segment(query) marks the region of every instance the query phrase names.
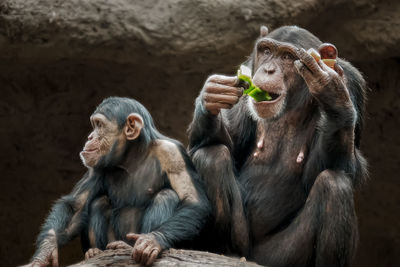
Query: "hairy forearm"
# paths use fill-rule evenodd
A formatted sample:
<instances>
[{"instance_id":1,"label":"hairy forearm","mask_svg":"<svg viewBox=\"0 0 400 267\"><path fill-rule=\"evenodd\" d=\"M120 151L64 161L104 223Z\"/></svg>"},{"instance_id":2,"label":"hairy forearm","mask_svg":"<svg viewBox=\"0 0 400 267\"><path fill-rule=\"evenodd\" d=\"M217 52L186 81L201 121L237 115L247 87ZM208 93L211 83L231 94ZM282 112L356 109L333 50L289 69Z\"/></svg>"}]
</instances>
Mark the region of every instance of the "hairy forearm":
<instances>
[{"instance_id":1,"label":"hairy forearm","mask_svg":"<svg viewBox=\"0 0 400 267\"><path fill-rule=\"evenodd\" d=\"M34 255L33 254L32 260L37 260L45 262L46 261L48 256L53 250L58 248L57 243L57 239L55 231L51 228L50 230L43 234L41 240L38 239L37 244L37 248Z\"/></svg>"},{"instance_id":2,"label":"hairy forearm","mask_svg":"<svg viewBox=\"0 0 400 267\"><path fill-rule=\"evenodd\" d=\"M318 93L313 95L319 104L320 108L325 115L327 120L326 122L331 124L331 126L334 126L333 129L336 129L344 127L354 126L357 117L355 108L352 102L347 89L345 85L338 84L334 86L329 86L324 90Z\"/></svg>"},{"instance_id":3,"label":"hairy forearm","mask_svg":"<svg viewBox=\"0 0 400 267\"><path fill-rule=\"evenodd\" d=\"M189 151L191 155L198 148L211 144L224 144L230 147L231 145L231 139L222 119L221 113L214 115L208 112L205 108L202 102L200 96L196 100L196 105L195 110L194 117L189 129Z\"/></svg>"},{"instance_id":4,"label":"hairy forearm","mask_svg":"<svg viewBox=\"0 0 400 267\"><path fill-rule=\"evenodd\" d=\"M163 249L166 249L174 246L180 242L190 240L197 236L204 225L210 213L210 207L208 201L205 200L200 202L194 203L188 203L184 201L180 206L172 217L163 224L155 231L153 233L156 237L157 240Z\"/></svg>"},{"instance_id":5,"label":"hairy forearm","mask_svg":"<svg viewBox=\"0 0 400 267\"><path fill-rule=\"evenodd\" d=\"M311 93L318 103L321 111L321 116L318 127L320 135L319 142L320 146L324 146L322 151L328 151L328 154L338 157L345 158L347 157L350 162L354 157L354 151L355 127L357 119L357 111L351 99L348 89L348 85L344 76L340 77L337 75L327 79L328 82L324 86L317 90L312 91ZM330 162L336 162L333 158ZM325 82L323 79L321 83Z\"/></svg>"},{"instance_id":6,"label":"hairy forearm","mask_svg":"<svg viewBox=\"0 0 400 267\"><path fill-rule=\"evenodd\" d=\"M57 247L60 247L66 244L72 237L72 236L77 231L67 231L69 225L74 214L73 208L70 202L72 201L69 196L60 199L53 207L48 217L47 217L39 235L38 236L36 244L37 248L37 251L40 251L43 244L46 243L54 234ZM52 232L53 234L48 234Z\"/></svg>"}]
</instances>

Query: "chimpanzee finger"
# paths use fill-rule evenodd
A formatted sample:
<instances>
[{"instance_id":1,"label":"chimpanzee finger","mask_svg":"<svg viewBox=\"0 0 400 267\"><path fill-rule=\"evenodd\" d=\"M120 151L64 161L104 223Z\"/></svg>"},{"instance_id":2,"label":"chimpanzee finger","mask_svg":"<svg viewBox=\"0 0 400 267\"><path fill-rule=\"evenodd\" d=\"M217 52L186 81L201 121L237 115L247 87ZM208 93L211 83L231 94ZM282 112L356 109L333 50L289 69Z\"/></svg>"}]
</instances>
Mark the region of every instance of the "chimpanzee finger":
<instances>
[{"instance_id":1,"label":"chimpanzee finger","mask_svg":"<svg viewBox=\"0 0 400 267\"><path fill-rule=\"evenodd\" d=\"M209 112L214 113L217 111L219 111L221 109L228 109L232 108L233 105L229 104L217 103L205 103L204 106Z\"/></svg>"},{"instance_id":2,"label":"chimpanzee finger","mask_svg":"<svg viewBox=\"0 0 400 267\"><path fill-rule=\"evenodd\" d=\"M135 262L140 263L141 261L142 255L144 250L147 246L147 242L142 242L138 244L135 244L133 251L133 254Z\"/></svg>"},{"instance_id":3,"label":"chimpanzee finger","mask_svg":"<svg viewBox=\"0 0 400 267\"><path fill-rule=\"evenodd\" d=\"M221 94L237 96L239 97L242 96L244 90L238 87L230 86L222 84L215 83L213 82L209 82L207 85L206 89L205 91L209 93Z\"/></svg>"},{"instance_id":4,"label":"chimpanzee finger","mask_svg":"<svg viewBox=\"0 0 400 267\"><path fill-rule=\"evenodd\" d=\"M132 248L132 247L124 242L120 242L117 244L117 248L120 249L127 249Z\"/></svg>"},{"instance_id":5,"label":"chimpanzee finger","mask_svg":"<svg viewBox=\"0 0 400 267\"><path fill-rule=\"evenodd\" d=\"M206 103L214 103L231 104L235 104L238 102L239 98L238 96L226 95L215 94L209 93L204 93L203 98Z\"/></svg>"},{"instance_id":6,"label":"chimpanzee finger","mask_svg":"<svg viewBox=\"0 0 400 267\"><path fill-rule=\"evenodd\" d=\"M122 241L116 241L112 242L108 244L107 243L106 249L115 250L113 249L122 248L126 248L130 247L129 245Z\"/></svg>"},{"instance_id":7,"label":"chimpanzee finger","mask_svg":"<svg viewBox=\"0 0 400 267\"><path fill-rule=\"evenodd\" d=\"M146 247L143 251L141 259L141 264L146 265L147 262L149 258L153 248L150 244L149 246Z\"/></svg>"},{"instance_id":8,"label":"chimpanzee finger","mask_svg":"<svg viewBox=\"0 0 400 267\"><path fill-rule=\"evenodd\" d=\"M103 251L97 248L95 248L93 254L94 256L98 255Z\"/></svg>"},{"instance_id":9,"label":"chimpanzee finger","mask_svg":"<svg viewBox=\"0 0 400 267\"><path fill-rule=\"evenodd\" d=\"M116 241L114 242L108 243L106 247L106 249L112 250L116 249L117 245L118 245L118 241Z\"/></svg>"},{"instance_id":10,"label":"chimpanzee finger","mask_svg":"<svg viewBox=\"0 0 400 267\"><path fill-rule=\"evenodd\" d=\"M90 249L88 250L89 258L92 258L94 256L93 253L93 249Z\"/></svg>"},{"instance_id":11,"label":"chimpanzee finger","mask_svg":"<svg viewBox=\"0 0 400 267\"><path fill-rule=\"evenodd\" d=\"M300 60L296 60L295 62L294 60L294 65L298 73L303 77L306 82L310 81L314 78L312 73L305 64L303 64Z\"/></svg>"},{"instance_id":12,"label":"chimpanzee finger","mask_svg":"<svg viewBox=\"0 0 400 267\"><path fill-rule=\"evenodd\" d=\"M334 66L334 69L338 74L341 78L342 77L344 76L344 72L342 67L336 62Z\"/></svg>"},{"instance_id":13,"label":"chimpanzee finger","mask_svg":"<svg viewBox=\"0 0 400 267\"><path fill-rule=\"evenodd\" d=\"M153 249L151 252L151 253L146 263L146 265L151 265L156 259L159 253L159 250L157 249Z\"/></svg>"},{"instance_id":14,"label":"chimpanzee finger","mask_svg":"<svg viewBox=\"0 0 400 267\"><path fill-rule=\"evenodd\" d=\"M52 266L54 267L58 267L59 266L58 257L58 250L56 249L54 249L51 255Z\"/></svg>"},{"instance_id":15,"label":"chimpanzee finger","mask_svg":"<svg viewBox=\"0 0 400 267\"><path fill-rule=\"evenodd\" d=\"M333 76L338 75L341 79L344 75L343 70L340 65L336 62L333 69L326 64L322 59L321 61L322 69L327 73L333 75Z\"/></svg>"},{"instance_id":16,"label":"chimpanzee finger","mask_svg":"<svg viewBox=\"0 0 400 267\"><path fill-rule=\"evenodd\" d=\"M89 255L88 250L85 254L85 260L88 260L89 259Z\"/></svg>"},{"instance_id":17,"label":"chimpanzee finger","mask_svg":"<svg viewBox=\"0 0 400 267\"><path fill-rule=\"evenodd\" d=\"M142 251L141 251L136 248L134 248L132 252L132 257L136 263L140 264L141 262Z\"/></svg>"},{"instance_id":18,"label":"chimpanzee finger","mask_svg":"<svg viewBox=\"0 0 400 267\"><path fill-rule=\"evenodd\" d=\"M212 82L220 84L222 84L230 86L236 86L238 82L238 80L236 76L232 76L218 75L213 75L208 78L207 82Z\"/></svg>"},{"instance_id":19,"label":"chimpanzee finger","mask_svg":"<svg viewBox=\"0 0 400 267\"><path fill-rule=\"evenodd\" d=\"M309 54L302 48L296 50L296 53L299 58L299 59L311 72L315 74L321 71L321 68L313 57Z\"/></svg>"},{"instance_id":20,"label":"chimpanzee finger","mask_svg":"<svg viewBox=\"0 0 400 267\"><path fill-rule=\"evenodd\" d=\"M140 234L132 233L128 233L126 236L126 237L128 240L132 240L136 241L139 237L140 239Z\"/></svg>"}]
</instances>

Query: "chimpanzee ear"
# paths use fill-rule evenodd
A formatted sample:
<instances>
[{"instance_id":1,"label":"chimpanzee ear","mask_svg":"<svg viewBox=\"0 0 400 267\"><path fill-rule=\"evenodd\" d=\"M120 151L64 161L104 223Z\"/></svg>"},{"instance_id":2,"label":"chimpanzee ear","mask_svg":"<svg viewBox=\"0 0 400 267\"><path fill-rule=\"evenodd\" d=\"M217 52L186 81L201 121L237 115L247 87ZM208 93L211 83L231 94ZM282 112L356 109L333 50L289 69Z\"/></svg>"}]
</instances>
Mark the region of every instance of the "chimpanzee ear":
<instances>
[{"instance_id":1,"label":"chimpanzee ear","mask_svg":"<svg viewBox=\"0 0 400 267\"><path fill-rule=\"evenodd\" d=\"M264 37L268 35L269 31L267 27L263 25L263 26L260 27L260 37Z\"/></svg>"},{"instance_id":2,"label":"chimpanzee ear","mask_svg":"<svg viewBox=\"0 0 400 267\"><path fill-rule=\"evenodd\" d=\"M132 114L129 114L126 121L126 126L125 124L124 130L127 140L133 140L137 138L140 134L141 131L144 126L144 123L142 118L139 114L135 113L130 113Z\"/></svg>"}]
</instances>

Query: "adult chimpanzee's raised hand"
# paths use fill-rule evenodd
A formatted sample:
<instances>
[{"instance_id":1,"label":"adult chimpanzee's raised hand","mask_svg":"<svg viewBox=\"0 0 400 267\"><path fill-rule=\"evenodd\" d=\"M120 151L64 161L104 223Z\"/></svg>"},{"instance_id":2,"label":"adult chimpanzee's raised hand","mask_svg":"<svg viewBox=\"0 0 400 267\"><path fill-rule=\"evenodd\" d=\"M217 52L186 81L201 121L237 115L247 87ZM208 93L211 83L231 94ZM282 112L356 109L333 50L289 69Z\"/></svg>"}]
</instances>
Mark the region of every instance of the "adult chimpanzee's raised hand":
<instances>
[{"instance_id":1,"label":"adult chimpanzee's raised hand","mask_svg":"<svg viewBox=\"0 0 400 267\"><path fill-rule=\"evenodd\" d=\"M238 101L243 92L241 88L237 87L238 81L237 77L233 76L215 75L211 75L207 80L202 90L202 99L204 107L213 115L217 115L221 109L229 109L233 107Z\"/></svg>"},{"instance_id":2,"label":"adult chimpanzee's raised hand","mask_svg":"<svg viewBox=\"0 0 400 267\"><path fill-rule=\"evenodd\" d=\"M325 93L328 98L337 97L335 98L343 103L350 101L350 97L349 92L345 84L343 73L343 70L336 62L334 66L334 70L326 65L321 59L317 61L309 54L305 50L301 48L302 49L297 49L293 52L297 54L299 60L294 61L294 64L298 72L304 79L308 87L311 94L317 97Z\"/></svg>"}]
</instances>

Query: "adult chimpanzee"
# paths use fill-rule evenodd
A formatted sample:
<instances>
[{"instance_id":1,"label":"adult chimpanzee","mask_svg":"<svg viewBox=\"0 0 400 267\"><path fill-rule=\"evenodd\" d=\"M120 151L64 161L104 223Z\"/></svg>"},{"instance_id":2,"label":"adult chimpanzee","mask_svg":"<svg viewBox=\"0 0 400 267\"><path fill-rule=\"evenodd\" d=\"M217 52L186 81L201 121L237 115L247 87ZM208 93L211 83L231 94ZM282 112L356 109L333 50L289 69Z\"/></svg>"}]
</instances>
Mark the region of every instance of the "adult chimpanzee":
<instances>
[{"instance_id":1,"label":"adult chimpanzee","mask_svg":"<svg viewBox=\"0 0 400 267\"><path fill-rule=\"evenodd\" d=\"M145 264L151 264L162 250L194 237L205 222L210 210L208 201L190 159L181 144L160 134L155 127L150 113L137 101L127 98L112 97L104 100L97 108L90 118L93 129L80 155L82 160L88 171L70 194L58 200L44 224L37 240L37 249L32 261L33 266L58 265L58 249L80 233L81 235L83 251L88 250L85 257L91 257L106 248L129 247L134 244L132 255L135 261Z\"/></svg>"},{"instance_id":2,"label":"adult chimpanzee","mask_svg":"<svg viewBox=\"0 0 400 267\"><path fill-rule=\"evenodd\" d=\"M272 101L256 102L247 95L243 96L236 77L213 75L207 80L197 100L194 118L189 129L190 141L190 154L197 169L206 184L208 196L213 204L214 221L210 227L214 232L210 237L216 237L215 244L220 240L228 240L228 250L240 253L261 264L272 266L348 266L354 253L358 236L353 197L353 189L362 182L366 175L366 163L359 150L365 100L365 82L360 73L348 62L338 59L334 70L328 67L321 61L317 61L304 50L311 48L318 49L322 42L311 33L298 27L286 26L269 33L267 27L261 27L261 36L256 42L253 54L247 64L253 69L253 83L271 95ZM213 248L221 250L227 245L220 243Z\"/></svg>"}]
</instances>

